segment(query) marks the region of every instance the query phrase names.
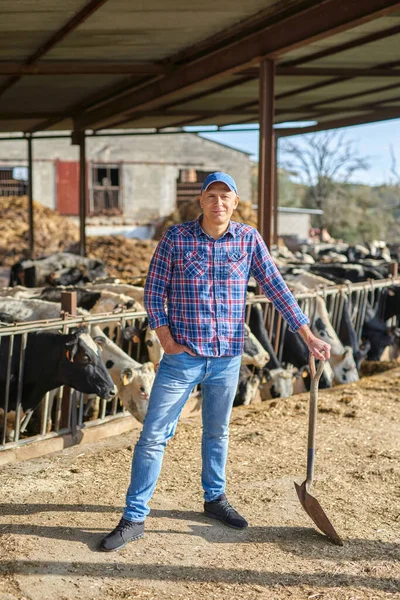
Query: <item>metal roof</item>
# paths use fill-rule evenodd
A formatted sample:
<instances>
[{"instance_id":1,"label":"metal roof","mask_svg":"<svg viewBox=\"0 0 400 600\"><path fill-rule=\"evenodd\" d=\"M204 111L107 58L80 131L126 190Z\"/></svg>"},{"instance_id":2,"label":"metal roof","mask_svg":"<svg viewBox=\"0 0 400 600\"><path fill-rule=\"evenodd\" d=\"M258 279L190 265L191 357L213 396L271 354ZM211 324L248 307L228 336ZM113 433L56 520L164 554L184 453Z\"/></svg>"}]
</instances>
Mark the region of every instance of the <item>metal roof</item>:
<instances>
[{"instance_id":1,"label":"metal roof","mask_svg":"<svg viewBox=\"0 0 400 600\"><path fill-rule=\"evenodd\" d=\"M259 62L264 56L276 60L275 123L311 120L318 123L302 131L400 117L400 3L392 0L283 0L205 0L194 5L186 0L64 0L0 0L0 131L31 133L48 130L83 130L183 127L187 125L225 125L258 122ZM279 135L294 133L294 129L285 129Z\"/></svg>"}]
</instances>

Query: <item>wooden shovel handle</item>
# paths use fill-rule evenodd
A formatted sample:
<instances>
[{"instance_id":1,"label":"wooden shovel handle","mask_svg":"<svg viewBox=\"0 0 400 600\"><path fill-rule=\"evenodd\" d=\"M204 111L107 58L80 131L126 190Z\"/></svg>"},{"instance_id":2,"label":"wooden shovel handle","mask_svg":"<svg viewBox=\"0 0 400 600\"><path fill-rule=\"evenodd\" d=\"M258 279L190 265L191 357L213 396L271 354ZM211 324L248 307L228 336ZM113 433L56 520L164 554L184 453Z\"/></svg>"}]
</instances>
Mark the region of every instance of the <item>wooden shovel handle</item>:
<instances>
[{"instance_id":1,"label":"wooden shovel handle","mask_svg":"<svg viewBox=\"0 0 400 600\"><path fill-rule=\"evenodd\" d=\"M308 441L307 464L307 471L306 488L308 492L310 491L313 479L314 470L315 448L316 425L318 408L318 384L324 368L324 361L320 361L317 369L316 369L314 356L310 354L309 359L310 374L311 378L310 393L309 418L308 429Z\"/></svg>"}]
</instances>

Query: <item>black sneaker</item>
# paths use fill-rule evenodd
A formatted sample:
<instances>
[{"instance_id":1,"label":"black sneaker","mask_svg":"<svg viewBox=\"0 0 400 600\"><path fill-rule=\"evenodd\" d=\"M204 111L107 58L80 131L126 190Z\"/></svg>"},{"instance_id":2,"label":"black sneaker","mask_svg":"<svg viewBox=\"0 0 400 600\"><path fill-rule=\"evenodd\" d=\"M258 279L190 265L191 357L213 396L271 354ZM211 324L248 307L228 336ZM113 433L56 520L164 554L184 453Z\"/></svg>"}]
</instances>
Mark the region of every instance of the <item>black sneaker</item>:
<instances>
[{"instance_id":1,"label":"black sneaker","mask_svg":"<svg viewBox=\"0 0 400 600\"><path fill-rule=\"evenodd\" d=\"M211 518L219 520L228 526L237 529L245 529L248 525L247 521L233 508L227 499L225 493L215 500L210 502L204 502L204 511L205 515Z\"/></svg>"},{"instance_id":2,"label":"black sneaker","mask_svg":"<svg viewBox=\"0 0 400 600\"><path fill-rule=\"evenodd\" d=\"M144 537L144 521L140 522L133 522L122 518L114 530L105 537L103 539L100 544L100 550L108 552L118 550L124 547L128 543Z\"/></svg>"}]
</instances>

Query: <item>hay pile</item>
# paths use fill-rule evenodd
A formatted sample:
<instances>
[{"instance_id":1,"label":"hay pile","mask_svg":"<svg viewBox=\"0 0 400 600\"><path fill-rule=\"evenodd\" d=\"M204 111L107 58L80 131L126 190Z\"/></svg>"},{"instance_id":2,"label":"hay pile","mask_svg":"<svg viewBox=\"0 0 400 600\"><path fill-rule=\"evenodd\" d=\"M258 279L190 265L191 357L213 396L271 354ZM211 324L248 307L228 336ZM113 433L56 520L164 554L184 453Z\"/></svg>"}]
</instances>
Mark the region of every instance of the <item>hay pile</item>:
<instances>
[{"instance_id":1,"label":"hay pile","mask_svg":"<svg viewBox=\"0 0 400 600\"><path fill-rule=\"evenodd\" d=\"M158 226L156 230L155 239L160 239L165 230L169 227L175 224L190 221L196 219L201 213L198 199L195 200L182 202L179 207L170 215L163 220ZM248 224L257 227L257 214L252 207L252 202L240 200L237 208L234 212L232 218L233 220Z\"/></svg>"},{"instance_id":2,"label":"hay pile","mask_svg":"<svg viewBox=\"0 0 400 600\"><path fill-rule=\"evenodd\" d=\"M155 249L157 242L153 240L130 239L120 235L112 236L92 236L87 238L87 256L91 258L97 258L103 260L110 276L117 277L122 280L128 282L135 279L134 284L140 284L140 279L144 279L147 273L150 261ZM78 244L71 247L70 251L74 252L78 252Z\"/></svg>"},{"instance_id":3,"label":"hay pile","mask_svg":"<svg viewBox=\"0 0 400 600\"><path fill-rule=\"evenodd\" d=\"M0 197L0 264L11 265L17 261L27 257L27 249L29 244L28 209L28 200L27 196L18 197L11 196L7 197ZM36 256L46 255L61 251L68 250L70 244L79 239L79 228L64 217L39 203L34 202L34 220L35 252Z\"/></svg>"}]
</instances>

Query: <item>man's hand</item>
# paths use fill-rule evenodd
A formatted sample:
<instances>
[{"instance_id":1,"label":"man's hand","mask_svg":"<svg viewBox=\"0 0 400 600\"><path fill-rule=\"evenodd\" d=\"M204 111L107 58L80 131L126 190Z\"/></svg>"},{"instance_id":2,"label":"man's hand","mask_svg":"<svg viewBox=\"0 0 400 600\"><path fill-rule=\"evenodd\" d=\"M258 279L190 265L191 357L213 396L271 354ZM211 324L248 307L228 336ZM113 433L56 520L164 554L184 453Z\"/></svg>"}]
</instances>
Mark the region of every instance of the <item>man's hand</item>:
<instances>
[{"instance_id":1,"label":"man's hand","mask_svg":"<svg viewBox=\"0 0 400 600\"><path fill-rule=\"evenodd\" d=\"M180 344L175 341L171 334L170 330L168 326L161 326L155 330L157 335L164 350L165 354L178 354L184 352L188 353L192 356L196 356L195 352L185 345Z\"/></svg>"},{"instance_id":2,"label":"man's hand","mask_svg":"<svg viewBox=\"0 0 400 600\"><path fill-rule=\"evenodd\" d=\"M196 356L195 352L194 352L188 347L184 345L180 344L176 342L171 338L171 341L168 341L163 347L164 350L166 354L178 354L184 352L185 352L193 356Z\"/></svg>"},{"instance_id":3,"label":"man's hand","mask_svg":"<svg viewBox=\"0 0 400 600\"><path fill-rule=\"evenodd\" d=\"M297 331L301 336L305 342L310 352L313 356L319 360L328 360L330 357L330 350L331 346L326 342L318 338L313 334L308 326L304 325Z\"/></svg>"}]
</instances>

